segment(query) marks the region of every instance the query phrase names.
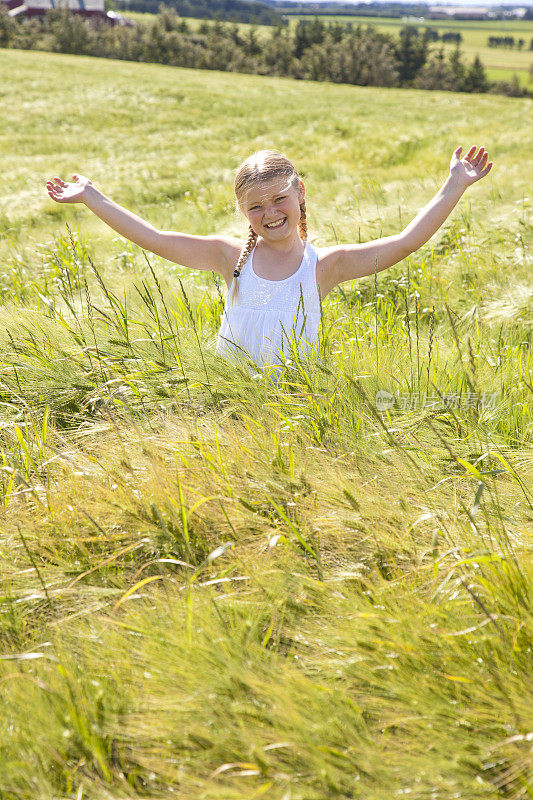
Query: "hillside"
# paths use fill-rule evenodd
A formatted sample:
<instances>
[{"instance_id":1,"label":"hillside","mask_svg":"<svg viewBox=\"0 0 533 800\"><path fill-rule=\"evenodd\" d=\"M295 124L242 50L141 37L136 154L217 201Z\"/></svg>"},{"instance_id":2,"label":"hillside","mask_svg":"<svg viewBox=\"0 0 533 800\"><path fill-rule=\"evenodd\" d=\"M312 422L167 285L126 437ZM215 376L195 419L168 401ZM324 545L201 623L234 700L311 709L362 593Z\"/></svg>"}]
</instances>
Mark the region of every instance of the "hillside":
<instances>
[{"instance_id":1,"label":"hillside","mask_svg":"<svg viewBox=\"0 0 533 800\"><path fill-rule=\"evenodd\" d=\"M3 176L0 210L0 553L0 797L4 800L141 800L178 797L182 800L325 800L413 798L417 800L526 800L531 796L532 496L533 391L530 172L530 99L345 86L0 49L0 164ZM209 272L197 273L140 252L80 207L54 205L43 189L47 176L87 174L106 194L164 230L245 235L245 222L235 214L232 181L237 166L252 150L274 146L294 159L306 184L310 240L316 245L360 241L398 232L434 194L446 175L452 150L458 145L485 144L496 164L489 177L469 190L443 229L421 250L384 274L338 287L324 301L320 358L289 363L279 384L218 360L213 351L225 291Z\"/></svg>"}]
</instances>

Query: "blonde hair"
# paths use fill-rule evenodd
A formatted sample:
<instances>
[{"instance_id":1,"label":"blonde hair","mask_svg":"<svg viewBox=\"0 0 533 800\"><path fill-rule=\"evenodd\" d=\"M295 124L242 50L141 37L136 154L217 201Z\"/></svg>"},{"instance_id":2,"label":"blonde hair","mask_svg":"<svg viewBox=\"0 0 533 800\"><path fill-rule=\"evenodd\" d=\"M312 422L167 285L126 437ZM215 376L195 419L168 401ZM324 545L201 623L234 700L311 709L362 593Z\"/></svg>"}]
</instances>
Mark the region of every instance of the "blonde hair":
<instances>
[{"instance_id":1,"label":"blonde hair","mask_svg":"<svg viewBox=\"0 0 533 800\"><path fill-rule=\"evenodd\" d=\"M234 186L238 206L241 207L248 192L259 184L264 184L281 177L286 177L288 186L296 190L301 179L293 163L282 153L272 150L262 150L255 153L245 160L237 171ZM232 304L238 295L238 277L243 266L257 243L258 235L250 224L248 235L241 252L233 273L234 277L231 289L230 298ZM299 236L307 242L307 225L305 200L301 200L300 205L300 219L298 225Z\"/></svg>"}]
</instances>

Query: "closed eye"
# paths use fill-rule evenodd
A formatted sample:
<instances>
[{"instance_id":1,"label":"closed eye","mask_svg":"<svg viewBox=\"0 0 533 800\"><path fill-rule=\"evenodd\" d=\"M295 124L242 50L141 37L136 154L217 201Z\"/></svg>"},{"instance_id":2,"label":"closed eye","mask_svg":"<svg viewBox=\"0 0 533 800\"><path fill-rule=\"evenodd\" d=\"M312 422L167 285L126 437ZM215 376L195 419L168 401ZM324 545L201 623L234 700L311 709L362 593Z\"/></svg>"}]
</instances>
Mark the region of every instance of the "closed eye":
<instances>
[{"instance_id":1,"label":"closed eye","mask_svg":"<svg viewBox=\"0 0 533 800\"><path fill-rule=\"evenodd\" d=\"M282 200L286 199L286 196L280 196L276 198L276 202L282 201Z\"/></svg>"}]
</instances>

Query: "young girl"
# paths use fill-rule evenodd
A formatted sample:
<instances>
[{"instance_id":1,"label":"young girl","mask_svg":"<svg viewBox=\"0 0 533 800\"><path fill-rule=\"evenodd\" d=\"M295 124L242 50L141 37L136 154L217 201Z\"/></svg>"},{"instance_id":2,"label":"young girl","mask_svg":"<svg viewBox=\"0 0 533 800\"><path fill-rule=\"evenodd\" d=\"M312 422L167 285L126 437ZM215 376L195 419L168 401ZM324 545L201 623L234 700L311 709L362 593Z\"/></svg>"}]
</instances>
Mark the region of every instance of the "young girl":
<instances>
[{"instance_id":1,"label":"young girl","mask_svg":"<svg viewBox=\"0 0 533 800\"><path fill-rule=\"evenodd\" d=\"M459 146L452 155L449 175L440 190L401 233L362 244L346 244L317 249L307 242L305 188L294 165L280 152L265 150L254 154L241 165L234 180L238 206L249 222L249 232L246 241L223 235L201 236L161 231L112 201L94 186L88 178L74 174L71 184L57 178L45 182L49 196L57 202L84 204L118 233L146 250L186 267L214 271L222 275L229 289L217 343L217 353L229 359L250 358L260 367L283 364L295 345L301 353L317 348L321 301L338 284L385 270L420 248L443 224L468 186L487 175L492 165L484 148L473 146L462 160Z\"/></svg>"}]
</instances>

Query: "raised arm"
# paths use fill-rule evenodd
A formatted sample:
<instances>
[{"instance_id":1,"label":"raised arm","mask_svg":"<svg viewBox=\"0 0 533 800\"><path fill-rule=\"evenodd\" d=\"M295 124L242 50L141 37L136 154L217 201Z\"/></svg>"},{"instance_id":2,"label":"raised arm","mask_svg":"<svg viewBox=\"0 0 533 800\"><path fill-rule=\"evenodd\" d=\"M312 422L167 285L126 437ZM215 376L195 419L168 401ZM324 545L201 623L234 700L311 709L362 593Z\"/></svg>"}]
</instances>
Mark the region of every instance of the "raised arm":
<instances>
[{"instance_id":1,"label":"raised arm","mask_svg":"<svg viewBox=\"0 0 533 800\"><path fill-rule=\"evenodd\" d=\"M467 187L488 174L492 166L492 161L487 164L488 154L482 146L477 153L474 145L462 161L460 157L462 148L458 147L452 155L449 175L442 187L432 199L400 234L385 237L364 244L335 246L324 250L322 259L324 266L320 280L322 297L335 286L342 282L369 275L392 266L419 248L429 240L449 216Z\"/></svg>"},{"instance_id":2,"label":"raised arm","mask_svg":"<svg viewBox=\"0 0 533 800\"><path fill-rule=\"evenodd\" d=\"M88 178L74 173L72 182L68 183L57 177L46 182L46 188L50 197L59 203L83 203L102 220L121 235L144 249L183 266L203 270L213 270L223 275L229 287L231 283L233 268L238 259L242 244L239 240L230 237L218 236L196 236L182 233L160 231L146 221L114 202L94 186Z\"/></svg>"}]
</instances>

